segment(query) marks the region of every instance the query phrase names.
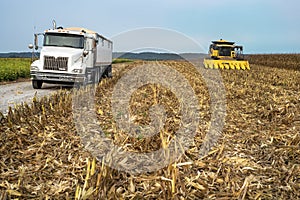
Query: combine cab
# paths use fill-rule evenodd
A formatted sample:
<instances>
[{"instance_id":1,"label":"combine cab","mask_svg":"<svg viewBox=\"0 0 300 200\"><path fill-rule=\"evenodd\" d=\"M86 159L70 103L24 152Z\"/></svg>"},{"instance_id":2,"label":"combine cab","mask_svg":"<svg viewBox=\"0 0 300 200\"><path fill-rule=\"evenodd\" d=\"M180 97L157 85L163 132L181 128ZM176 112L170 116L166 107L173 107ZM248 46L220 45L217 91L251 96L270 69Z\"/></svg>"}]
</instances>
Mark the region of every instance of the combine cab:
<instances>
[{"instance_id":1,"label":"combine cab","mask_svg":"<svg viewBox=\"0 0 300 200\"><path fill-rule=\"evenodd\" d=\"M234 45L234 42L230 42L221 39L221 40L216 41L212 41L212 44L210 45L209 52L210 58L204 60L204 64L205 68L216 69L225 69L250 70L250 67L248 61L244 59L243 51L243 47L241 46Z\"/></svg>"}]
</instances>

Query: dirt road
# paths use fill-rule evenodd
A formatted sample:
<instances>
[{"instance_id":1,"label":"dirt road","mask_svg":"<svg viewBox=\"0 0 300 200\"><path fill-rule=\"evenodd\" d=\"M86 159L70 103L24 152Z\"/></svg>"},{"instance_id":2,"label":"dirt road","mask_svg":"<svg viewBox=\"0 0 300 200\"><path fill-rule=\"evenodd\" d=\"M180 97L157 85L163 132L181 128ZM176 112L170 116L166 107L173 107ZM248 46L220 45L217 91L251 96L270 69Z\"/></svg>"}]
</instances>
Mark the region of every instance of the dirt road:
<instances>
[{"instance_id":1,"label":"dirt road","mask_svg":"<svg viewBox=\"0 0 300 200\"><path fill-rule=\"evenodd\" d=\"M22 82L12 83L4 85L0 85L0 111L4 114L6 114L8 110L9 106L14 107L15 104L18 104L22 102L26 102L30 103L35 94L39 97L45 96L55 92L62 88L65 89L71 88L71 86L65 86L49 84L43 84L43 85L42 89L33 89L31 83L31 81L25 81L27 82Z\"/></svg>"}]
</instances>

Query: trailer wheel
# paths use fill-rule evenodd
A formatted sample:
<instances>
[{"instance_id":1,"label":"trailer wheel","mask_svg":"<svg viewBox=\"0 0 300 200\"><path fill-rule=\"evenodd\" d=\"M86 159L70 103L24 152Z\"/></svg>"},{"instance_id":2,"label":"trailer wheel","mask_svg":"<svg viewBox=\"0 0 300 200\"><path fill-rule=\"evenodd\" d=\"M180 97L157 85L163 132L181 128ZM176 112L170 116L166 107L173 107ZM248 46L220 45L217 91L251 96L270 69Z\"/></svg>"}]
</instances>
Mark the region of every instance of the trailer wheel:
<instances>
[{"instance_id":1,"label":"trailer wheel","mask_svg":"<svg viewBox=\"0 0 300 200\"><path fill-rule=\"evenodd\" d=\"M32 80L32 85L34 89L41 89L42 87L43 81L39 80Z\"/></svg>"}]
</instances>

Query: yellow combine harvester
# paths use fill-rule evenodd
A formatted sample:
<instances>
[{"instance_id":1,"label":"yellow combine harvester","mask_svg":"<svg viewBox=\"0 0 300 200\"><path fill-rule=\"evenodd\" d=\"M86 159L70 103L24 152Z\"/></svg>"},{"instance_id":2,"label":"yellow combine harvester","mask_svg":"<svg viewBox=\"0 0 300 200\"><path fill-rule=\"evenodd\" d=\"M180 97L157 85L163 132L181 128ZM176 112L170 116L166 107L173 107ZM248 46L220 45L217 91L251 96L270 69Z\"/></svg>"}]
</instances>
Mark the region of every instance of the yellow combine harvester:
<instances>
[{"instance_id":1,"label":"yellow combine harvester","mask_svg":"<svg viewBox=\"0 0 300 200\"><path fill-rule=\"evenodd\" d=\"M205 68L218 69L234 69L241 70L239 69L246 70L246 69L250 70L250 67L248 61L244 59L243 51L243 47L241 46L233 45L236 43L223 40L222 39L217 41L212 41L212 43L209 48L209 52L210 58L204 59L204 64Z\"/></svg>"}]
</instances>

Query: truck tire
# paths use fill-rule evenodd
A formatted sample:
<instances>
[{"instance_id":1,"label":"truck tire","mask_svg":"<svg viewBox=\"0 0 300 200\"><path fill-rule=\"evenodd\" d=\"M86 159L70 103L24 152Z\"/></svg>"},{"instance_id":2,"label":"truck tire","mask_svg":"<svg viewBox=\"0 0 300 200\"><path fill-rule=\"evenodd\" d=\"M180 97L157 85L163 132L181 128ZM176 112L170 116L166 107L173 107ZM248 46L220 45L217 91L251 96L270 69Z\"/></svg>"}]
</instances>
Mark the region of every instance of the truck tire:
<instances>
[{"instance_id":1,"label":"truck tire","mask_svg":"<svg viewBox=\"0 0 300 200\"><path fill-rule=\"evenodd\" d=\"M106 69L104 73L104 77L107 78L112 78L112 65L109 65Z\"/></svg>"},{"instance_id":2,"label":"truck tire","mask_svg":"<svg viewBox=\"0 0 300 200\"><path fill-rule=\"evenodd\" d=\"M43 84L43 81L39 80L32 80L32 85L34 89L41 89Z\"/></svg>"}]
</instances>

